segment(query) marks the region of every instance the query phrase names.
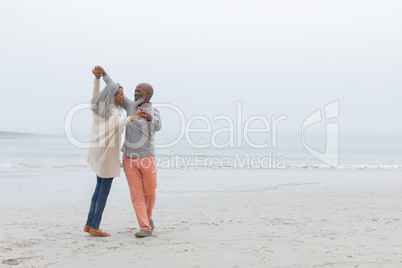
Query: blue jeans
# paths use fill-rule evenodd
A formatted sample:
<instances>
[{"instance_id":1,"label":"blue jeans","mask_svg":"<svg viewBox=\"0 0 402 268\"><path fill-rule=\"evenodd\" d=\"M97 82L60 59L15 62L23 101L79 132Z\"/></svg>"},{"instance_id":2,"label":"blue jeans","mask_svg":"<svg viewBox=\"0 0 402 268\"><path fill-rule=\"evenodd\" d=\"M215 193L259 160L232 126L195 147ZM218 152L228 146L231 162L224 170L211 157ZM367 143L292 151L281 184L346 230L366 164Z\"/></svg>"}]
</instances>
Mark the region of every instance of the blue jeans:
<instances>
[{"instance_id":1,"label":"blue jeans","mask_svg":"<svg viewBox=\"0 0 402 268\"><path fill-rule=\"evenodd\" d=\"M93 229L99 229L99 227L104 209L106 204L107 198L109 194L113 178L101 178L97 175L97 183L94 194L92 196L90 208L86 225L91 227Z\"/></svg>"}]
</instances>

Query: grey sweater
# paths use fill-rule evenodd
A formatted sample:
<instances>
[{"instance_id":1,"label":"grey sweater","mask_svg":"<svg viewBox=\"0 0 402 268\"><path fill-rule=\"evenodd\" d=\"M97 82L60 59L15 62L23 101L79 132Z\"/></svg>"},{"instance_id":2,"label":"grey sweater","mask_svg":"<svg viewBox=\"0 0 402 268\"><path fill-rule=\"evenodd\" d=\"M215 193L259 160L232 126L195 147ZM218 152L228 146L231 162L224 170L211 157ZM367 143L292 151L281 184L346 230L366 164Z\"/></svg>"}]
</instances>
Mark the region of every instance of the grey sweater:
<instances>
[{"instance_id":1,"label":"grey sweater","mask_svg":"<svg viewBox=\"0 0 402 268\"><path fill-rule=\"evenodd\" d=\"M139 106L143 109L146 109L152 116L152 121L142 120L134 120L133 122L126 126L125 137L125 141L123 145L121 150L125 156L133 158L142 158L147 156L151 154L155 156L154 143L154 136L155 132L160 130L162 124L159 111L152 106L152 103L144 103ZM125 97L121 106L127 113L127 116L130 116L134 114L138 111L138 106L134 106L133 101L126 97ZM107 85L113 83L114 83L108 74L103 79Z\"/></svg>"}]
</instances>

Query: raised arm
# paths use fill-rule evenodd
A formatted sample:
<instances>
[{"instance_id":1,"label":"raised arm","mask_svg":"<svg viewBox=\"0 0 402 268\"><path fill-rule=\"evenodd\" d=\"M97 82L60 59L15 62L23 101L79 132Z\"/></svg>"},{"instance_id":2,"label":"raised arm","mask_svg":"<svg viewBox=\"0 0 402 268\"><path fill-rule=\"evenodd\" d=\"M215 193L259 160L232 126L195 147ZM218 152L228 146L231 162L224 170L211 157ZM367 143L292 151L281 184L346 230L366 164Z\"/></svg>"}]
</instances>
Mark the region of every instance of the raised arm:
<instances>
[{"instance_id":1,"label":"raised arm","mask_svg":"<svg viewBox=\"0 0 402 268\"><path fill-rule=\"evenodd\" d=\"M93 97L99 93L100 91L100 78L101 74L98 70L94 69L93 68L92 72L94 75L95 76L94 85L92 97Z\"/></svg>"},{"instance_id":2,"label":"raised arm","mask_svg":"<svg viewBox=\"0 0 402 268\"><path fill-rule=\"evenodd\" d=\"M108 85L114 83L112 79L111 78L102 67L98 65L99 66L95 66L95 70L99 71L104 80L107 86Z\"/></svg>"},{"instance_id":3,"label":"raised arm","mask_svg":"<svg viewBox=\"0 0 402 268\"><path fill-rule=\"evenodd\" d=\"M98 70L103 78L103 79L107 86L108 85L114 83L112 79L101 66L95 66L95 69ZM120 105L126 112L130 104L132 104L132 101L128 98L126 97L124 97L123 103Z\"/></svg>"}]
</instances>

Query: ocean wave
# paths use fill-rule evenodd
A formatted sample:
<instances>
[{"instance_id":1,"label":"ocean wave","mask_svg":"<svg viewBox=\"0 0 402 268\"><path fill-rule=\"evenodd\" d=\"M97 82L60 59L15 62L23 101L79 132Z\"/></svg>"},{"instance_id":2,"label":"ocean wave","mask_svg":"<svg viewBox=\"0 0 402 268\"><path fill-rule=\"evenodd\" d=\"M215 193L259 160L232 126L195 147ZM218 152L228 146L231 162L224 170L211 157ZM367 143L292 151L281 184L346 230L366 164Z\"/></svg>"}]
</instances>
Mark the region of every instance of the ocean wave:
<instances>
[{"instance_id":1,"label":"ocean wave","mask_svg":"<svg viewBox=\"0 0 402 268\"><path fill-rule=\"evenodd\" d=\"M51 164L47 164L27 163L2 163L1 165L0 163L0 168L5 168L3 169L10 168L15 168L34 169L40 169L45 168L56 169L71 168L75 169L75 168L79 169L80 168L88 168L90 164L69 164L63 165Z\"/></svg>"},{"instance_id":2,"label":"ocean wave","mask_svg":"<svg viewBox=\"0 0 402 268\"><path fill-rule=\"evenodd\" d=\"M330 166L326 165L288 165L287 168L290 169L330 169L351 170L402 170L402 165L373 165L353 164L342 164L344 165L339 165L335 167Z\"/></svg>"},{"instance_id":3,"label":"ocean wave","mask_svg":"<svg viewBox=\"0 0 402 268\"><path fill-rule=\"evenodd\" d=\"M190 164L186 165L156 165L160 169L188 169L186 168L195 169L232 169L236 170L249 169L259 170L284 169L295 169L328 170L332 169L341 170L402 170L402 165L373 165L353 164L349 164L339 165L335 167L330 166L326 165L314 165L310 164L302 165L303 164L295 165L287 165L284 167L268 167L260 166L260 167L245 165L240 166L232 165L201 165ZM27 163L0 163L0 168L3 169L15 168L32 169L81 169L90 167L88 163L84 164L67 164L63 165L57 164L49 164Z\"/></svg>"},{"instance_id":4,"label":"ocean wave","mask_svg":"<svg viewBox=\"0 0 402 268\"><path fill-rule=\"evenodd\" d=\"M0 139L16 139L35 138L44 138L55 137L59 137L61 136L54 135L42 134L26 133L20 132L16 132L0 131Z\"/></svg>"},{"instance_id":5,"label":"ocean wave","mask_svg":"<svg viewBox=\"0 0 402 268\"><path fill-rule=\"evenodd\" d=\"M186 168L199 169L233 169L238 170L247 169L251 170L252 169L256 170L289 169L308 169L315 170L313 169L322 170L402 170L402 165L341 165L334 167L326 165L287 165L284 167L269 167L259 166L261 167L242 165L244 166L222 165L218 165L214 166L208 165L193 165L180 165L168 167L159 166L158 168L165 169L182 169Z\"/></svg>"}]
</instances>

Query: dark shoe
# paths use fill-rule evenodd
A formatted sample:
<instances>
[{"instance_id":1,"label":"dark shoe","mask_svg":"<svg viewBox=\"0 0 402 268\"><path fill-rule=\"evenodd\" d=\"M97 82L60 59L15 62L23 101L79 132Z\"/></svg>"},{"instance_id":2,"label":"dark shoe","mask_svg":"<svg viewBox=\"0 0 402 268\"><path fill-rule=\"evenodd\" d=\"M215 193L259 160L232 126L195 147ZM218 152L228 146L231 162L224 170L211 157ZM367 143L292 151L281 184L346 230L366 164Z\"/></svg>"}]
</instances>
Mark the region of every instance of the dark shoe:
<instances>
[{"instance_id":1,"label":"dark shoe","mask_svg":"<svg viewBox=\"0 0 402 268\"><path fill-rule=\"evenodd\" d=\"M139 232L135 233L136 238L137 237L141 237L152 236L152 232L147 230L141 229Z\"/></svg>"},{"instance_id":2,"label":"dark shoe","mask_svg":"<svg viewBox=\"0 0 402 268\"><path fill-rule=\"evenodd\" d=\"M101 237L105 237L110 236L110 233L103 232L99 229L92 229L92 227L89 231L90 234L95 235Z\"/></svg>"},{"instance_id":3,"label":"dark shoe","mask_svg":"<svg viewBox=\"0 0 402 268\"><path fill-rule=\"evenodd\" d=\"M152 218L149 222L149 224L151 228L151 232L155 231L154 230L154 223Z\"/></svg>"}]
</instances>

